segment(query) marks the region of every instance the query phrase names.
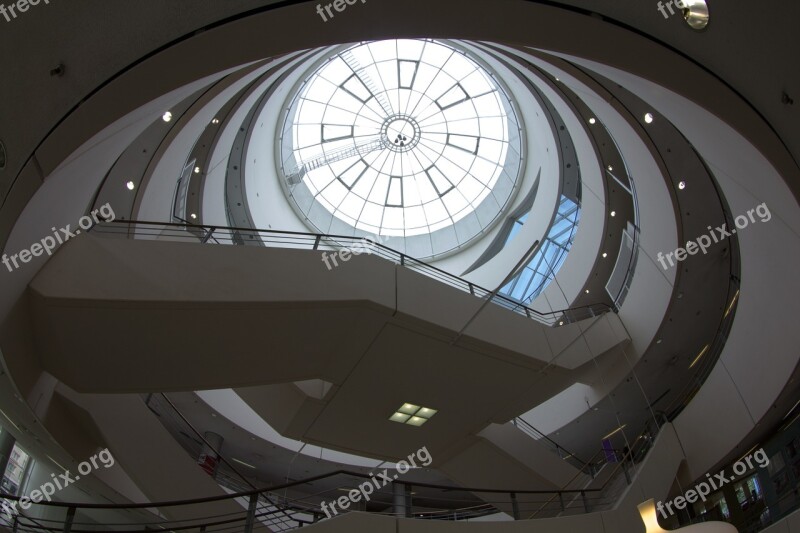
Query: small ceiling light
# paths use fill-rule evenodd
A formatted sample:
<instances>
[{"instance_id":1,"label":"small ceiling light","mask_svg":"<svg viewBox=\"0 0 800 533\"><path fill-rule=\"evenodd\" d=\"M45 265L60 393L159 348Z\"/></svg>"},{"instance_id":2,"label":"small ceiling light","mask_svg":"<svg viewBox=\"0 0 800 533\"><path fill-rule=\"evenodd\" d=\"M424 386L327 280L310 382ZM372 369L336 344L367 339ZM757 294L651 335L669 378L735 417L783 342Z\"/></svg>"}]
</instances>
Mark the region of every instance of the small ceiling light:
<instances>
[{"instance_id":1,"label":"small ceiling light","mask_svg":"<svg viewBox=\"0 0 800 533\"><path fill-rule=\"evenodd\" d=\"M435 415L438 411L432 408L424 407L409 403L404 403L388 420L417 427L424 425L427 421Z\"/></svg>"},{"instance_id":2,"label":"small ceiling light","mask_svg":"<svg viewBox=\"0 0 800 533\"><path fill-rule=\"evenodd\" d=\"M706 0L683 0L683 16L689 26L695 30L702 30L709 24L709 11Z\"/></svg>"},{"instance_id":3,"label":"small ceiling light","mask_svg":"<svg viewBox=\"0 0 800 533\"><path fill-rule=\"evenodd\" d=\"M199 174L201 170L199 166L197 166L196 168L195 166L194 172L197 174Z\"/></svg>"},{"instance_id":4,"label":"small ceiling light","mask_svg":"<svg viewBox=\"0 0 800 533\"><path fill-rule=\"evenodd\" d=\"M559 324L559 326L563 326L564 325L564 321L560 321Z\"/></svg>"},{"instance_id":5,"label":"small ceiling light","mask_svg":"<svg viewBox=\"0 0 800 533\"><path fill-rule=\"evenodd\" d=\"M133 191L135 188L135 183L132 181L128 181L126 184L127 189Z\"/></svg>"},{"instance_id":6,"label":"small ceiling light","mask_svg":"<svg viewBox=\"0 0 800 533\"><path fill-rule=\"evenodd\" d=\"M589 288L588 290L587 288L585 291L586 294L589 294L590 292Z\"/></svg>"},{"instance_id":7,"label":"small ceiling light","mask_svg":"<svg viewBox=\"0 0 800 533\"><path fill-rule=\"evenodd\" d=\"M612 165L608 165L608 167L607 167L609 171L613 171L613 167Z\"/></svg>"},{"instance_id":8,"label":"small ceiling light","mask_svg":"<svg viewBox=\"0 0 800 533\"><path fill-rule=\"evenodd\" d=\"M165 122L169 122L172 120L173 116L171 112L169 110L162 115L162 120Z\"/></svg>"},{"instance_id":9,"label":"small ceiling light","mask_svg":"<svg viewBox=\"0 0 800 533\"><path fill-rule=\"evenodd\" d=\"M610 214L611 217L615 217L616 216L616 212L615 211L611 211Z\"/></svg>"},{"instance_id":10,"label":"small ceiling light","mask_svg":"<svg viewBox=\"0 0 800 533\"><path fill-rule=\"evenodd\" d=\"M219 122L220 122L218 118L214 118L212 121L212 124L219 124Z\"/></svg>"},{"instance_id":11,"label":"small ceiling light","mask_svg":"<svg viewBox=\"0 0 800 533\"><path fill-rule=\"evenodd\" d=\"M191 218L195 220L197 219L197 215L194 213L193 212L190 216Z\"/></svg>"},{"instance_id":12,"label":"small ceiling light","mask_svg":"<svg viewBox=\"0 0 800 533\"><path fill-rule=\"evenodd\" d=\"M684 190L686 187L686 182L684 181L680 181L678 185L678 186L680 190Z\"/></svg>"},{"instance_id":13,"label":"small ceiling light","mask_svg":"<svg viewBox=\"0 0 800 533\"><path fill-rule=\"evenodd\" d=\"M596 119L593 117L591 118L590 118L588 122L590 123L588 124L594 125L596 123Z\"/></svg>"},{"instance_id":14,"label":"small ceiling light","mask_svg":"<svg viewBox=\"0 0 800 533\"><path fill-rule=\"evenodd\" d=\"M649 112L645 114L644 117L645 122L649 124L653 122L654 120L654 116Z\"/></svg>"},{"instance_id":15,"label":"small ceiling light","mask_svg":"<svg viewBox=\"0 0 800 533\"><path fill-rule=\"evenodd\" d=\"M604 252L602 255L603 258L606 258L608 254Z\"/></svg>"}]
</instances>

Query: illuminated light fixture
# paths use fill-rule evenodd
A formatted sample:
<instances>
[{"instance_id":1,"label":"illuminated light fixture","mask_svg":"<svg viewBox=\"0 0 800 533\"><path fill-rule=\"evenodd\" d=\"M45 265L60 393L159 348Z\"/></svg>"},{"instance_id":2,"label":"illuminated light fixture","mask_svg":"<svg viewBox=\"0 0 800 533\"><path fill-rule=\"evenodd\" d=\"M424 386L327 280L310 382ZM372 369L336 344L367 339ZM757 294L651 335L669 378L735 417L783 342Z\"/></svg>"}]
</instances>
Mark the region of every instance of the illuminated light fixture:
<instances>
[{"instance_id":1,"label":"illuminated light fixture","mask_svg":"<svg viewBox=\"0 0 800 533\"><path fill-rule=\"evenodd\" d=\"M623 425L614 430L610 433L602 438L601 440L605 440L609 438L619 432L623 430L627 425L628 424L623 424Z\"/></svg>"},{"instance_id":2,"label":"illuminated light fixture","mask_svg":"<svg viewBox=\"0 0 800 533\"><path fill-rule=\"evenodd\" d=\"M5 412L0 409L0 413L18 430L16 431L21 431L19 427L8 417Z\"/></svg>"},{"instance_id":3,"label":"illuminated light fixture","mask_svg":"<svg viewBox=\"0 0 800 533\"><path fill-rule=\"evenodd\" d=\"M645 122L649 124L653 122L654 120L654 116L649 112L645 114L644 117Z\"/></svg>"},{"instance_id":4,"label":"illuminated light fixture","mask_svg":"<svg viewBox=\"0 0 800 533\"><path fill-rule=\"evenodd\" d=\"M218 118L214 118L212 121L212 124L219 124L219 122L220 122Z\"/></svg>"},{"instance_id":5,"label":"illuminated light fixture","mask_svg":"<svg viewBox=\"0 0 800 533\"><path fill-rule=\"evenodd\" d=\"M592 117L593 118L590 118L588 122L593 125L596 123L596 119Z\"/></svg>"},{"instance_id":6,"label":"illuminated light fixture","mask_svg":"<svg viewBox=\"0 0 800 533\"><path fill-rule=\"evenodd\" d=\"M637 507L643 522L646 528L646 533L667 533L667 531L660 527L658 523L654 498L649 500L638 505Z\"/></svg>"},{"instance_id":7,"label":"illuminated light fixture","mask_svg":"<svg viewBox=\"0 0 800 533\"><path fill-rule=\"evenodd\" d=\"M127 189L133 191L135 188L135 183L132 181L128 181L126 184Z\"/></svg>"},{"instance_id":8,"label":"illuminated light fixture","mask_svg":"<svg viewBox=\"0 0 800 533\"><path fill-rule=\"evenodd\" d=\"M589 294L590 292L589 288L588 290L587 288L585 291L586 294Z\"/></svg>"},{"instance_id":9,"label":"illuminated light fixture","mask_svg":"<svg viewBox=\"0 0 800 533\"><path fill-rule=\"evenodd\" d=\"M609 171L613 171L613 167L612 165L608 165L608 167L607 167Z\"/></svg>"},{"instance_id":10,"label":"illuminated light fixture","mask_svg":"<svg viewBox=\"0 0 800 533\"><path fill-rule=\"evenodd\" d=\"M603 258L606 258L608 254L604 252L602 255Z\"/></svg>"},{"instance_id":11,"label":"illuminated light fixture","mask_svg":"<svg viewBox=\"0 0 800 533\"><path fill-rule=\"evenodd\" d=\"M424 407L409 403L404 403L388 420L417 427L424 425L427 421L435 415L438 411L432 408Z\"/></svg>"},{"instance_id":12,"label":"illuminated light fixture","mask_svg":"<svg viewBox=\"0 0 800 533\"><path fill-rule=\"evenodd\" d=\"M684 190L686 187L686 182L684 181L680 181L678 185L678 186L680 190Z\"/></svg>"},{"instance_id":13,"label":"illuminated light fixture","mask_svg":"<svg viewBox=\"0 0 800 533\"><path fill-rule=\"evenodd\" d=\"M800 400L798 400L798 402L794 404L794 405L786 414L783 418L782 420L784 420L790 416L790 415L798 405L799 403L800 405Z\"/></svg>"},{"instance_id":14,"label":"illuminated light fixture","mask_svg":"<svg viewBox=\"0 0 800 533\"><path fill-rule=\"evenodd\" d=\"M560 321L559 324L559 326L563 326L564 325L564 321Z\"/></svg>"},{"instance_id":15,"label":"illuminated light fixture","mask_svg":"<svg viewBox=\"0 0 800 533\"><path fill-rule=\"evenodd\" d=\"M779 432L781 432L789 428L796 421L800 418L800 414L796 415L792 420L785 424L780 428L779 427Z\"/></svg>"},{"instance_id":16,"label":"illuminated light fixture","mask_svg":"<svg viewBox=\"0 0 800 533\"><path fill-rule=\"evenodd\" d=\"M610 214L611 217L615 217L616 216L616 212L615 211L611 211Z\"/></svg>"},{"instance_id":17,"label":"illuminated light fixture","mask_svg":"<svg viewBox=\"0 0 800 533\"><path fill-rule=\"evenodd\" d=\"M740 291L737 289L736 293L732 299L730 304L727 309L725 313L724 318L728 318L727 317L731 311L739 297Z\"/></svg>"},{"instance_id":18,"label":"illuminated light fixture","mask_svg":"<svg viewBox=\"0 0 800 533\"><path fill-rule=\"evenodd\" d=\"M705 29L709 22L709 10L706 0L683 0L683 16L689 26L695 30L701 30Z\"/></svg>"},{"instance_id":19,"label":"illuminated light fixture","mask_svg":"<svg viewBox=\"0 0 800 533\"><path fill-rule=\"evenodd\" d=\"M173 116L171 112L169 110L162 115L162 120L165 122L169 122L172 120Z\"/></svg>"},{"instance_id":20,"label":"illuminated light fixture","mask_svg":"<svg viewBox=\"0 0 800 533\"><path fill-rule=\"evenodd\" d=\"M65 472L69 472L68 469L64 468L63 466L50 456L48 455L45 456Z\"/></svg>"},{"instance_id":21,"label":"illuminated light fixture","mask_svg":"<svg viewBox=\"0 0 800 533\"><path fill-rule=\"evenodd\" d=\"M197 219L197 215L194 213L193 213L189 216L193 219Z\"/></svg>"},{"instance_id":22,"label":"illuminated light fixture","mask_svg":"<svg viewBox=\"0 0 800 533\"><path fill-rule=\"evenodd\" d=\"M232 460L240 464L253 469L256 469L256 467L252 465L235 458L232 458Z\"/></svg>"},{"instance_id":23,"label":"illuminated light fixture","mask_svg":"<svg viewBox=\"0 0 800 533\"><path fill-rule=\"evenodd\" d=\"M199 166L197 166L196 168L195 166L194 172L197 174L199 174L201 170Z\"/></svg>"},{"instance_id":24,"label":"illuminated light fixture","mask_svg":"<svg viewBox=\"0 0 800 533\"><path fill-rule=\"evenodd\" d=\"M695 365L703 355L707 352L711 345L707 344L701 351L694 360L689 367L689 369L693 368Z\"/></svg>"}]
</instances>

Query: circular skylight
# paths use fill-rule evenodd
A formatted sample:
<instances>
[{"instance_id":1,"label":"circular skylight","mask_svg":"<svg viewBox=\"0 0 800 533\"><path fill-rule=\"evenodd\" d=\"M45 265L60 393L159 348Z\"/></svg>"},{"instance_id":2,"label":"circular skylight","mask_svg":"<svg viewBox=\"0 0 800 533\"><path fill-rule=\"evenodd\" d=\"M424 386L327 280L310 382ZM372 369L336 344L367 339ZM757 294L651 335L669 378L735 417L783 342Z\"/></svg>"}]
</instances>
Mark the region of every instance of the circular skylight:
<instances>
[{"instance_id":1,"label":"circular skylight","mask_svg":"<svg viewBox=\"0 0 800 533\"><path fill-rule=\"evenodd\" d=\"M322 232L344 227L335 220L362 232L404 238L431 234L469 219L469 226L460 225L452 248L460 246L489 227L506 205L514 189L521 162L520 129L507 94L484 68L455 47L431 40L390 40L358 44L329 59L306 80L290 107L282 139L283 170L292 199L308 221ZM326 216L314 207L323 206Z\"/></svg>"}]
</instances>

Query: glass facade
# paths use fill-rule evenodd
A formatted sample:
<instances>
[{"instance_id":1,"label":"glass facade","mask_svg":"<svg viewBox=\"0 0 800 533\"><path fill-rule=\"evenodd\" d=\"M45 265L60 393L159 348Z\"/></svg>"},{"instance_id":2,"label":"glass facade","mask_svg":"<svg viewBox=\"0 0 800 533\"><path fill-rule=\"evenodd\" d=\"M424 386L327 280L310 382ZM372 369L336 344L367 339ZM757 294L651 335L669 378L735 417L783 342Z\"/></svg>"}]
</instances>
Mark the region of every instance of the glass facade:
<instances>
[{"instance_id":1,"label":"glass facade","mask_svg":"<svg viewBox=\"0 0 800 533\"><path fill-rule=\"evenodd\" d=\"M580 206L562 194L560 200L559 207L554 221L547 236L537 252L520 273L501 289L499 293L527 305L537 297L549 284L553 279L565 260L573 242L580 216ZM526 213L515 220L506 240L506 243L510 242L520 230L530 214Z\"/></svg>"}]
</instances>

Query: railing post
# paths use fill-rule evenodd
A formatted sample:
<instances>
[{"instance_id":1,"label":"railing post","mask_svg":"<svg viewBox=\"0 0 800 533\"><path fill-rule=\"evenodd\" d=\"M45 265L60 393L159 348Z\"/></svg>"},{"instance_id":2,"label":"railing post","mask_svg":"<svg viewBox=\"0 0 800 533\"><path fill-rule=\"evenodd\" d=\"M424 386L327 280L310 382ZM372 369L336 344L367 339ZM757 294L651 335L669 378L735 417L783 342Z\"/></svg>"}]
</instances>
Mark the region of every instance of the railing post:
<instances>
[{"instance_id":1,"label":"railing post","mask_svg":"<svg viewBox=\"0 0 800 533\"><path fill-rule=\"evenodd\" d=\"M317 236L316 234L315 242L313 248L313 250L317 250L319 246L321 240L321 236L319 233Z\"/></svg>"},{"instance_id":2,"label":"railing post","mask_svg":"<svg viewBox=\"0 0 800 533\"><path fill-rule=\"evenodd\" d=\"M211 238L216 229L215 227L210 227L204 236L201 242L205 245Z\"/></svg>"},{"instance_id":3,"label":"railing post","mask_svg":"<svg viewBox=\"0 0 800 533\"><path fill-rule=\"evenodd\" d=\"M254 528L255 517L259 495L260 494L256 493L251 495L248 509L246 522L245 526L244 533L252 533Z\"/></svg>"},{"instance_id":4,"label":"railing post","mask_svg":"<svg viewBox=\"0 0 800 533\"><path fill-rule=\"evenodd\" d=\"M565 506L564 502L563 493L559 491L558 493L559 497L560 505L562 514L565 510Z\"/></svg>"},{"instance_id":5,"label":"railing post","mask_svg":"<svg viewBox=\"0 0 800 533\"><path fill-rule=\"evenodd\" d=\"M405 254L400 253L401 262L401 266L405 266Z\"/></svg>"},{"instance_id":6,"label":"railing post","mask_svg":"<svg viewBox=\"0 0 800 533\"><path fill-rule=\"evenodd\" d=\"M468 285L470 293L473 297L475 294L474 287L472 283L470 282L469 281Z\"/></svg>"},{"instance_id":7,"label":"railing post","mask_svg":"<svg viewBox=\"0 0 800 533\"><path fill-rule=\"evenodd\" d=\"M76 511L76 507L72 506L68 508L66 518L64 524L63 533L70 533L71 531L74 518Z\"/></svg>"},{"instance_id":8,"label":"railing post","mask_svg":"<svg viewBox=\"0 0 800 533\"><path fill-rule=\"evenodd\" d=\"M512 492L510 494L512 505L512 511L514 520L520 520L519 506L517 500L516 493Z\"/></svg>"},{"instance_id":9,"label":"railing post","mask_svg":"<svg viewBox=\"0 0 800 533\"><path fill-rule=\"evenodd\" d=\"M584 508L586 513L589 513L590 509L588 500L586 494L586 493L583 489L581 492L581 496L584 504Z\"/></svg>"}]
</instances>

